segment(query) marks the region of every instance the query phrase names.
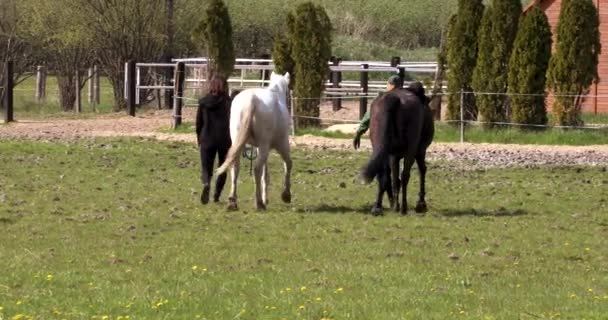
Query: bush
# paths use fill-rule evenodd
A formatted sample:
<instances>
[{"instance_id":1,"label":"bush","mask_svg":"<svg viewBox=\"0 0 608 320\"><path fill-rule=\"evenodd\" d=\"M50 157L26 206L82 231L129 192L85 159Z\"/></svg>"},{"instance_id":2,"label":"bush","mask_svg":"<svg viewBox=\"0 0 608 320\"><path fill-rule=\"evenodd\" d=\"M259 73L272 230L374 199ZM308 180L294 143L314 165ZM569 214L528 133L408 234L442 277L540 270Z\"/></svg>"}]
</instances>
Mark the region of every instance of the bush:
<instances>
[{"instance_id":1,"label":"bush","mask_svg":"<svg viewBox=\"0 0 608 320\"><path fill-rule=\"evenodd\" d=\"M519 19L522 12L521 0L493 0L490 6L485 10L479 32L479 53L473 75L473 87L476 92L481 92L476 98L476 102L479 112L479 119L485 122L502 122L506 120L506 105L507 99L506 95L499 95L507 92L507 81L508 65L518 27ZM482 93L498 93L497 95ZM487 123L486 128L492 125Z\"/></svg>"},{"instance_id":2,"label":"bush","mask_svg":"<svg viewBox=\"0 0 608 320\"><path fill-rule=\"evenodd\" d=\"M234 47L232 37L232 27L229 13L227 8L222 0L211 0L208 7L204 18L194 32L195 37L204 41L207 57L209 58L208 67L208 77L211 78L214 74L228 78L234 69L235 59Z\"/></svg>"},{"instance_id":3,"label":"bush","mask_svg":"<svg viewBox=\"0 0 608 320\"><path fill-rule=\"evenodd\" d=\"M331 57L331 23L323 8L307 1L297 7L293 16L293 22L289 24L290 43L292 51L292 57L295 64L295 83L294 88L297 99L295 111L299 115L309 117L320 117L319 102L323 89L323 83L329 71L328 62ZM297 123L298 127L318 126L321 122L317 119L298 118Z\"/></svg>"},{"instance_id":4,"label":"bush","mask_svg":"<svg viewBox=\"0 0 608 320\"><path fill-rule=\"evenodd\" d=\"M549 63L548 78L548 87L554 91L556 96L553 106L553 110L558 125L569 126L582 125L581 107L584 100L580 95L588 94L590 85L599 79L597 70L598 58L601 49L599 29L599 19L597 10L592 0L562 0L559 20L556 31L557 35L556 50Z\"/></svg>"},{"instance_id":5,"label":"bush","mask_svg":"<svg viewBox=\"0 0 608 320\"><path fill-rule=\"evenodd\" d=\"M511 120L516 123L544 125L548 122L545 102L545 95L546 74L551 53L552 37L550 25L544 11L536 6L523 17L515 42L509 65L508 84L508 92L510 96L511 110Z\"/></svg>"},{"instance_id":6,"label":"bush","mask_svg":"<svg viewBox=\"0 0 608 320\"><path fill-rule=\"evenodd\" d=\"M472 74L476 63L477 53L477 35L484 8L481 0L459 0L457 15L452 28L449 32L448 43L448 64L449 68L448 79L448 87L453 94L449 95L447 118L453 120L460 119L460 94L455 94L461 90L467 91L471 91ZM475 119L477 114L474 98L473 94L465 94L464 105L465 119Z\"/></svg>"}]
</instances>

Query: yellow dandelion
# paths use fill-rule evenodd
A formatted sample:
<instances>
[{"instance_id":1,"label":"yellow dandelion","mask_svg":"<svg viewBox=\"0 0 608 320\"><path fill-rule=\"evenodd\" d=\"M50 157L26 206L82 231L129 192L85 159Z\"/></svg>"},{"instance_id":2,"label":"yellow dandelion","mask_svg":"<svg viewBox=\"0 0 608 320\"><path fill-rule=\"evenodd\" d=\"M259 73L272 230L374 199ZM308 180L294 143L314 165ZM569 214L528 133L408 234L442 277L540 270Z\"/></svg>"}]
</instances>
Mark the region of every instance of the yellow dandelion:
<instances>
[{"instance_id":1,"label":"yellow dandelion","mask_svg":"<svg viewBox=\"0 0 608 320\"><path fill-rule=\"evenodd\" d=\"M194 265L193 267L192 265L192 270L195 271L198 269L198 266Z\"/></svg>"},{"instance_id":2,"label":"yellow dandelion","mask_svg":"<svg viewBox=\"0 0 608 320\"><path fill-rule=\"evenodd\" d=\"M302 291L306 291L307 289L307 287L305 286L303 286L299 289Z\"/></svg>"},{"instance_id":3,"label":"yellow dandelion","mask_svg":"<svg viewBox=\"0 0 608 320\"><path fill-rule=\"evenodd\" d=\"M315 301L320 302L318 301L322 301L322 298L321 297L317 297L316 296Z\"/></svg>"},{"instance_id":4,"label":"yellow dandelion","mask_svg":"<svg viewBox=\"0 0 608 320\"><path fill-rule=\"evenodd\" d=\"M569 297L573 299L577 297L576 294L571 294Z\"/></svg>"},{"instance_id":5,"label":"yellow dandelion","mask_svg":"<svg viewBox=\"0 0 608 320\"><path fill-rule=\"evenodd\" d=\"M18 320L23 319L26 317L22 314L18 314L14 315L11 319L12 320Z\"/></svg>"},{"instance_id":6,"label":"yellow dandelion","mask_svg":"<svg viewBox=\"0 0 608 320\"><path fill-rule=\"evenodd\" d=\"M203 272L207 272L209 270L207 268L203 268L202 270Z\"/></svg>"},{"instance_id":7,"label":"yellow dandelion","mask_svg":"<svg viewBox=\"0 0 608 320\"><path fill-rule=\"evenodd\" d=\"M4 309L4 307L2 306L0 306L0 311L3 311Z\"/></svg>"},{"instance_id":8,"label":"yellow dandelion","mask_svg":"<svg viewBox=\"0 0 608 320\"><path fill-rule=\"evenodd\" d=\"M293 290L291 289L293 288L288 287L284 290L289 291Z\"/></svg>"},{"instance_id":9,"label":"yellow dandelion","mask_svg":"<svg viewBox=\"0 0 608 320\"><path fill-rule=\"evenodd\" d=\"M105 315L103 317L102 315L102 320L108 320L109 318L109 316Z\"/></svg>"},{"instance_id":10,"label":"yellow dandelion","mask_svg":"<svg viewBox=\"0 0 608 320\"><path fill-rule=\"evenodd\" d=\"M16 305L21 305L23 302L21 300L17 300L19 301L16 301Z\"/></svg>"},{"instance_id":11,"label":"yellow dandelion","mask_svg":"<svg viewBox=\"0 0 608 320\"><path fill-rule=\"evenodd\" d=\"M275 306L271 306L270 308L271 310L275 310L278 308Z\"/></svg>"},{"instance_id":12,"label":"yellow dandelion","mask_svg":"<svg viewBox=\"0 0 608 320\"><path fill-rule=\"evenodd\" d=\"M586 250L584 251L588 251L592 250L588 247L584 249Z\"/></svg>"},{"instance_id":13,"label":"yellow dandelion","mask_svg":"<svg viewBox=\"0 0 608 320\"><path fill-rule=\"evenodd\" d=\"M464 310L460 310L459 313L461 314L465 314L465 311Z\"/></svg>"},{"instance_id":14,"label":"yellow dandelion","mask_svg":"<svg viewBox=\"0 0 608 320\"><path fill-rule=\"evenodd\" d=\"M593 290L594 289L590 288L589 287L588 292L593 292Z\"/></svg>"},{"instance_id":15,"label":"yellow dandelion","mask_svg":"<svg viewBox=\"0 0 608 320\"><path fill-rule=\"evenodd\" d=\"M304 305L300 305L298 308L301 310L304 310L305 308L305 306Z\"/></svg>"},{"instance_id":16,"label":"yellow dandelion","mask_svg":"<svg viewBox=\"0 0 608 320\"><path fill-rule=\"evenodd\" d=\"M48 274L46 278L48 280L46 281L51 281L54 277L52 274Z\"/></svg>"}]
</instances>

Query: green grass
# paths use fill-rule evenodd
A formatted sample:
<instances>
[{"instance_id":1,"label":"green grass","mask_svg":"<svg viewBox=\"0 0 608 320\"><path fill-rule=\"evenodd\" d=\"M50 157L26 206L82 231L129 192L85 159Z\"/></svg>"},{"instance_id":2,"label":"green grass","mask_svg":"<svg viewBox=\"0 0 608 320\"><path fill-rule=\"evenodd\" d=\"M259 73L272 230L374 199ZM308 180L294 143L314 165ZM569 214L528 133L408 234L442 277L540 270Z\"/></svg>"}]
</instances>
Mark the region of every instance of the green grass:
<instances>
[{"instance_id":1,"label":"green grass","mask_svg":"<svg viewBox=\"0 0 608 320\"><path fill-rule=\"evenodd\" d=\"M56 77L47 77L46 101L43 103L37 103L35 99L35 91L36 81L35 77L29 77L15 87L14 95L15 119L26 118L45 118L50 116L55 117L78 118L93 116L98 113L108 113L113 112L112 107L114 102L113 97L113 92L110 84L105 76L100 79L101 84L100 93L100 104L96 106L88 103L86 86L81 92L82 106L82 113L78 114L71 112L64 112L59 103L59 95Z\"/></svg>"},{"instance_id":2,"label":"green grass","mask_svg":"<svg viewBox=\"0 0 608 320\"><path fill-rule=\"evenodd\" d=\"M608 258L605 247L608 224L605 168L553 168L465 171L451 163L430 163L428 178L429 214L402 217L392 212L378 219L367 215L376 187L360 185L356 180L357 170L368 157L367 153L294 150L293 205L279 203L280 164L276 155L271 156L270 210L260 214L253 209L252 183L245 166L239 188L241 212L225 212L224 204L201 206L198 201L200 185L197 149L188 144L125 140L94 140L68 144L0 140L0 318L63 319L221 319L604 319L608 311ZM417 190L416 174L409 194L412 201Z\"/></svg>"},{"instance_id":3,"label":"green grass","mask_svg":"<svg viewBox=\"0 0 608 320\"><path fill-rule=\"evenodd\" d=\"M536 131L528 131L515 128L504 128L484 129L480 127L475 127L467 126L465 129L465 141L475 143L496 143L519 144L556 145L589 145L608 144L608 129L581 129L573 130L551 129ZM460 127L453 125L436 123L436 133L434 141L443 142L460 142Z\"/></svg>"}]
</instances>

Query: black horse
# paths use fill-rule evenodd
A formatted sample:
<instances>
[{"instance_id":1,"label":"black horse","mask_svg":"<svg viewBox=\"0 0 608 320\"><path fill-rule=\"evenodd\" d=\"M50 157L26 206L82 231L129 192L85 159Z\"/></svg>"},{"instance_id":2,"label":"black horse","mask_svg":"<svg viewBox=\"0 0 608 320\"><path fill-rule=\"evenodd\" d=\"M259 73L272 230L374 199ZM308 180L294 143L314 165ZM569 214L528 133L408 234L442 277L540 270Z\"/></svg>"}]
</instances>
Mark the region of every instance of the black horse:
<instances>
[{"instance_id":1,"label":"black horse","mask_svg":"<svg viewBox=\"0 0 608 320\"><path fill-rule=\"evenodd\" d=\"M407 214L407 185L409 181L411 168L416 161L420 175L420 187L419 198L415 210L419 213L426 212L427 208L425 199L426 151L432 141L434 133L433 115L428 105L428 100L420 83L415 83L408 88L393 90L373 100L371 111L370 136L372 143L373 151L370 161L362 170L362 176L367 183L377 177L379 187L376 202L371 210L374 215L382 215L382 198L386 191L393 210L399 210L403 214ZM401 159L404 159L404 166L400 180L399 173ZM402 207L399 203L399 191L402 186Z\"/></svg>"}]
</instances>

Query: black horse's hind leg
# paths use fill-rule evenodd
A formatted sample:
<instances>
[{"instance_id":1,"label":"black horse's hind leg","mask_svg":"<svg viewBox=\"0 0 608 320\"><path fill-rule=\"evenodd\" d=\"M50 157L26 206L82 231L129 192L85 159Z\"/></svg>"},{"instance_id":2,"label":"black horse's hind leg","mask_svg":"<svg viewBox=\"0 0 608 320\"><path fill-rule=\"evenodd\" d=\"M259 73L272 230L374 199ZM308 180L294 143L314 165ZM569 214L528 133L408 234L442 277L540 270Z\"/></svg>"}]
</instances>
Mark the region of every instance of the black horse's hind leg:
<instances>
[{"instance_id":1,"label":"black horse's hind leg","mask_svg":"<svg viewBox=\"0 0 608 320\"><path fill-rule=\"evenodd\" d=\"M378 216L383 214L383 207L382 205L384 193L387 191L389 192L389 200L392 196L392 188L390 184L390 177L389 179L390 174L388 170L388 166L377 176L378 186L378 190L376 202L372 208L371 212L374 216Z\"/></svg>"},{"instance_id":2,"label":"black horse's hind leg","mask_svg":"<svg viewBox=\"0 0 608 320\"><path fill-rule=\"evenodd\" d=\"M405 159L404 168L402 172L402 206L400 209L401 214L405 215L406 213L407 215L407 187L410 177L410 172L415 160L413 157L407 157L406 155Z\"/></svg>"},{"instance_id":3,"label":"black horse's hind leg","mask_svg":"<svg viewBox=\"0 0 608 320\"><path fill-rule=\"evenodd\" d=\"M393 198L391 202L391 208L395 211L399 211L400 207L399 197L400 187L400 181L399 177L400 171L400 158L395 156L391 156L390 161L390 169L392 181L391 183L392 187L393 194Z\"/></svg>"},{"instance_id":4,"label":"black horse's hind leg","mask_svg":"<svg viewBox=\"0 0 608 320\"><path fill-rule=\"evenodd\" d=\"M418 201L414 210L418 213L423 213L427 212L427 205L425 199L425 178L427 167L425 161L425 150L416 155L416 161L418 168L420 176L420 188Z\"/></svg>"}]
</instances>

